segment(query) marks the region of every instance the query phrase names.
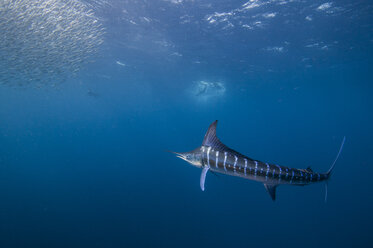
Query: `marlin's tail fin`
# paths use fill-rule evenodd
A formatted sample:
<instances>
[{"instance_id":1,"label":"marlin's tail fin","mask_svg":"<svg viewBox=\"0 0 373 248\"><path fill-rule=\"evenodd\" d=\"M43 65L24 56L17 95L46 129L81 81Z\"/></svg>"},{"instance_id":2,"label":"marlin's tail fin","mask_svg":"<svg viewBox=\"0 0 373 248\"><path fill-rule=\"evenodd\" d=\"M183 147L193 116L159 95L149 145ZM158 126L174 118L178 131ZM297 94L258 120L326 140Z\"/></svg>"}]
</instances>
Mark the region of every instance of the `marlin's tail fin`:
<instances>
[{"instance_id":1,"label":"marlin's tail fin","mask_svg":"<svg viewBox=\"0 0 373 248\"><path fill-rule=\"evenodd\" d=\"M326 174L327 174L328 178L330 178L330 176L338 159L342 151L345 141L346 137L344 135L342 142L338 153L332 165L329 170L328 170Z\"/></svg>"},{"instance_id":2,"label":"marlin's tail fin","mask_svg":"<svg viewBox=\"0 0 373 248\"><path fill-rule=\"evenodd\" d=\"M335 165L342 151L345 141L346 137L344 136L339 150L337 155L329 170L326 172L327 178L327 180L325 180L325 202L327 201L328 189L328 180L329 180L332 173Z\"/></svg>"}]
</instances>

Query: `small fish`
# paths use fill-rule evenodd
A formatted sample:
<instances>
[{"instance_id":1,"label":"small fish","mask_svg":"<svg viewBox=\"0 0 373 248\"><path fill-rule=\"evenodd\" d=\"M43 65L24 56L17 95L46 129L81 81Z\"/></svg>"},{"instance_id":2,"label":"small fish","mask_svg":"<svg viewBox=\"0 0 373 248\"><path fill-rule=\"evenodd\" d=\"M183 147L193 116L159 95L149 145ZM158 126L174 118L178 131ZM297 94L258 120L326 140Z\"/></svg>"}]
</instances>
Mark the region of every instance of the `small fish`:
<instances>
[{"instance_id":1,"label":"small fish","mask_svg":"<svg viewBox=\"0 0 373 248\"><path fill-rule=\"evenodd\" d=\"M116 61L116 64L124 67L125 66L127 65L125 64L120 61Z\"/></svg>"},{"instance_id":2,"label":"small fish","mask_svg":"<svg viewBox=\"0 0 373 248\"><path fill-rule=\"evenodd\" d=\"M87 95L91 97L95 97L95 98L99 97L99 94L89 89L87 92Z\"/></svg>"},{"instance_id":3,"label":"small fish","mask_svg":"<svg viewBox=\"0 0 373 248\"><path fill-rule=\"evenodd\" d=\"M338 153L332 165L326 173L316 173L309 167L306 169L291 168L274 164L265 163L248 157L231 149L225 145L217 138L216 134L217 120L210 125L210 126L204 138L202 145L192 151L181 153L173 152L180 158L186 161L192 165L202 169L200 180L201 191L205 191L205 180L208 171L245 178L263 183L265 188L274 201L276 198L276 188L280 185L291 185L302 186L314 183L325 182L326 188L325 202L327 198L327 183L332 173L335 164L342 150L345 141L344 137Z\"/></svg>"}]
</instances>

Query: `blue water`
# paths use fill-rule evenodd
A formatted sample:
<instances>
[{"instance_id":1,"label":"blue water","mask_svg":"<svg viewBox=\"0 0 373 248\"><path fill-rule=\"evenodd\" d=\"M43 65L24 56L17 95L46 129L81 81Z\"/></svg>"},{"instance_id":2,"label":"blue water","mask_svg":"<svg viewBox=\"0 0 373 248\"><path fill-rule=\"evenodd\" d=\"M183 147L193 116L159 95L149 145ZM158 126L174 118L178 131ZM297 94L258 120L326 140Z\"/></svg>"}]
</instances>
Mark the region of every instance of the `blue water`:
<instances>
[{"instance_id":1,"label":"blue water","mask_svg":"<svg viewBox=\"0 0 373 248\"><path fill-rule=\"evenodd\" d=\"M5 86L0 88L0 247L298 247L370 247L373 218L372 167L373 136L372 99L373 40L372 5L367 2L334 1L326 10L316 10L326 2L305 3L301 1L253 2L261 5L248 12L238 11L246 1L205 1L145 1L105 2L94 9L105 27L106 37L97 60L56 88L14 88ZM200 171L165 150L184 152L200 146L207 128L215 120L219 120L217 135L226 145L254 159L299 168L311 166L314 171L326 172L332 163L344 135L346 142L329 184L328 201L324 202L324 183L302 187L278 186L276 202L272 202L262 184L229 176L208 174L204 193L199 188ZM195 91L195 85L202 81L223 83L224 93L204 95L204 91ZM235 18L211 25L207 20L209 14L231 12ZM254 26L255 15L275 13L273 17L262 19L263 27ZM245 21L254 27L243 29Z\"/></svg>"}]
</instances>

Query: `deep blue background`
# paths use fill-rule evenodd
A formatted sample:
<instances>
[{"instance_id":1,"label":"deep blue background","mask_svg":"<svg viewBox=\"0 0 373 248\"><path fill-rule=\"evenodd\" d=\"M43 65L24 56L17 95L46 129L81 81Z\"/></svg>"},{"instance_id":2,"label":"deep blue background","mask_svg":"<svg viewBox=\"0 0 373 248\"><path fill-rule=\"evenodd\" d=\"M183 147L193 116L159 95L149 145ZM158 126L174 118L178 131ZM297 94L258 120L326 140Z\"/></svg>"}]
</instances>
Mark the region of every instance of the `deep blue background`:
<instances>
[{"instance_id":1,"label":"deep blue background","mask_svg":"<svg viewBox=\"0 0 373 248\"><path fill-rule=\"evenodd\" d=\"M228 30L207 24L204 18L209 13L229 11L242 5L246 1L219 1L206 8L207 1L173 3L169 1L126 1L95 9L106 27L107 37L101 57L78 75L56 89L25 89L2 87L0 93L0 247L252 247L369 247L373 221L372 168L372 90L373 74L371 5L359 1L353 6L347 1L340 3L344 11L335 15L313 14L313 27L303 30L305 16L324 2L307 5L301 2L289 3L285 9L279 5L263 5L264 12L277 12L279 19L270 26L247 33L237 29ZM298 168L312 167L316 171L324 172L329 168L338 150L342 137L346 136L346 144L329 185L329 200L324 204L324 185L318 184L305 187L279 186L276 203L272 201L261 184L234 177L207 175L205 193L199 189L199 171L165 151L189 151L200 145L207 127L215 118L219 120L218 135L225 144L252 158ZM226 95L202 101L189 92L191 85L199 80L222 81L226 87ZM317 42L339 41L326 50L305 48L311 38ZM153 18L150 25L131 26L127 19L142 16ZM194 17L188 27L173 22L186 13ZM272 53L262 49L279 45L284 46L285 52ZM159 47L148 47L155 40L167 40L170 45ZM301 62L306 56L313 62L307 66ZM98 96L90 96L86 91L94 91ZM282 18L288 20L289 26L285 27ZM175 59L174 51L183 54ZM127 66L117 65L119 60Z\"/></svg>"}]
</instances>

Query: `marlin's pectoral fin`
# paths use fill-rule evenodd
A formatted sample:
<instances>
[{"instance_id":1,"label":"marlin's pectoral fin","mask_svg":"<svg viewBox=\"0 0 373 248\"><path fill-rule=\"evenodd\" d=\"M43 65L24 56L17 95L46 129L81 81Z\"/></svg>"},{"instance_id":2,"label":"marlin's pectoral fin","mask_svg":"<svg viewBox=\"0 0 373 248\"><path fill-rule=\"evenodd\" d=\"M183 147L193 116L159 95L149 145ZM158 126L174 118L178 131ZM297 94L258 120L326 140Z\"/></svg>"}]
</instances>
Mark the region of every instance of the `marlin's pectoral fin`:
<instances>
[{"instance_id":1,"label":"marlin's pectoral fin","mask_svg":"<svg viewBox=\"0 0 373 248\"><path fill-rule=\"evenodd\" d=\"M206 176L207 173L209 169L209 167L203 167L200 178L200 186L202 191L204 191L205 188L204 187Z\"/></svg>"},{"instance_id":2,"label":"marlin's pectoral fin","mask_svg":"<svg viewBox=\"0 0 373 248\"><path fill-rule=\"evenodd\" d=\"M264 184L264 188L265 187L267 191L270 195L273 201L275 201L276 195L276 189L277 185L272 185Z\"/></svg>"}]
</instances>

